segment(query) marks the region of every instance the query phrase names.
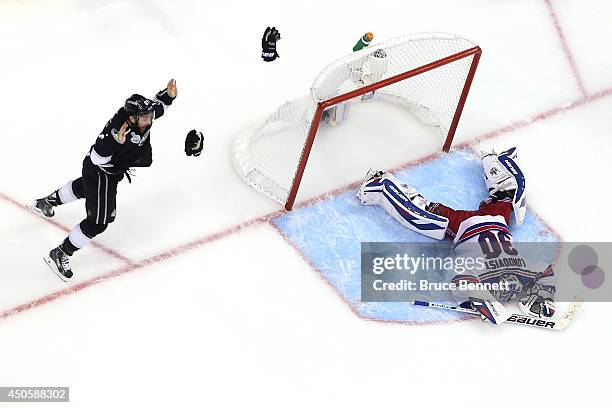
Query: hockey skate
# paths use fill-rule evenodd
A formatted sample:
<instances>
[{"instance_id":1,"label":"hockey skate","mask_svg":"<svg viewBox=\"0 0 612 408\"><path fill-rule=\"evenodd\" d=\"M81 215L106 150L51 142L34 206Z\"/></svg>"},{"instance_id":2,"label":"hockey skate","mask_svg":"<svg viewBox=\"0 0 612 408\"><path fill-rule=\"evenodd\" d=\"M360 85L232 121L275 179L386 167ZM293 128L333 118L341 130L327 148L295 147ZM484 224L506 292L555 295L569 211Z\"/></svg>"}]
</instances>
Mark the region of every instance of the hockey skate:
<instances>
[{"instance_id":1,"label":"hockey skate","mask_svg":"<svg viewBox=\"0 0 612 408\"><path fill-rule=\"evenodd\" d=\"M54 216L55 214L53 207L60 204L58 194L55 192L48 196L38 199L37 199L31 204L27 206L31 211L39 215L50 218Z\"/></svg>"},{"instance_id":2,"label":"hockey skate","mask_svg":"<svg viewBox=\"0 0 612 408\"><path fill-rule=\"evenodd\" d=\"M43 258L50 268L57 274L59 278L65 282L67 282L73 275L70 264L69 256L64 253L60 247L56 247L50 251L49 256Z\"/></svg>"},{"instance_id":3,"label":"hockey skate","mask_svg":"<svg viewBox=\"0 0 612 408\"><path fill-rule=\"evenodd\" d=\"M369 199L368 194L369 193L365 190L369 187L373 187L372 183L376 184L376 180L381 179L386 174L384 171L378 170L369 169L365 176L364 180L361 184L356 196L360 201L364 205L375 205L379 202L376 200ZM373 193L369 195L374 196Z\"/></svg>"}]
</instances>

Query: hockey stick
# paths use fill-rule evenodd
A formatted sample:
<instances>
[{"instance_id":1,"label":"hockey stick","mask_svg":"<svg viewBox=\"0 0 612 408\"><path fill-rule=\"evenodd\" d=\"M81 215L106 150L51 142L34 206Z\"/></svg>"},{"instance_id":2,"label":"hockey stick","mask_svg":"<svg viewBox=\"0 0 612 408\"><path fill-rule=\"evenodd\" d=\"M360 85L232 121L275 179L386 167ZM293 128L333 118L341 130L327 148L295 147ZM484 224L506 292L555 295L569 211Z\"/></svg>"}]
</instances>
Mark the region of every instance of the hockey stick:
<instances>
[{"instance_id":1,"label":"hockey stick","mask_svg":"<svg viewBox=\"0 0 612 408\"><path fill-rule=\"evenodd\" d=\"M574 318L581 306L582 302L577 299L570 304L567 310L561 318L553 320L535 318L520 314L512 314L508 320L506 321L511 323L548 329L555 330L562 330L568 326ZM413 304L417 306L421 306L444 309L475 315L481 315L478 311L457 306L452 306L440 303L421 301L414 301Z\"/></svg>"}]
</instances>

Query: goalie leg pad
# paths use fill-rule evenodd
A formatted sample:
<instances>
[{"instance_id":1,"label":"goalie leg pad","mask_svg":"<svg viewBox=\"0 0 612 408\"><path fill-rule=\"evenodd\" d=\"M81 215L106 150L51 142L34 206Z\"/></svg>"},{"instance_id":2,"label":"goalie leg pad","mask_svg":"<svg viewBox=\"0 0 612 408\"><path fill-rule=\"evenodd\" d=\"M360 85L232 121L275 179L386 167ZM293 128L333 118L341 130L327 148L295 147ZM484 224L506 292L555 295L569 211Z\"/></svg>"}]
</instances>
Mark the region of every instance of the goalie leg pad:
<instances>
[{"instance_id":1,"label":"goalie leg pad","mask_svg":"<svg viewBox=\"0 0 612 408\"><path fill-rule=\"evenodd\" d=\"M416 189L401 182L390 174L381 172L367 173L371 177L363 183L357 195L363 205L381 205L390 215L404 226L423 235L440 240L444 239L449 220L444 217L432 213L426 210L428 201L421 196Z\"/></svg>"}]
</instances>

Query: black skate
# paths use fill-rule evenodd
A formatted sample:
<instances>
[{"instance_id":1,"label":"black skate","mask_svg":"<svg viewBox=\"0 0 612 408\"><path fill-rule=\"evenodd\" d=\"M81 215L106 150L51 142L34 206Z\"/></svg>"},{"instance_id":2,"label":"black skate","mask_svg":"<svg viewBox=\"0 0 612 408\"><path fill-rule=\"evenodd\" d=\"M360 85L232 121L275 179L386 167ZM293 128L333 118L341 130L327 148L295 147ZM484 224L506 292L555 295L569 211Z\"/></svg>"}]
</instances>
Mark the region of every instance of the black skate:
<instances>
[{"instance_id":1,"label":"black skate","mask_svg":"<svg viewBox=\"0 0 612 408\"><path fill-rule=\"evenodd\" d=\"M56 247L50 251L49 256L43 258L50 268L66 283L73 275L70 264L69 256L64 253L60 247Z\"/></svg>"},{"instance_id":2,"label":"black skate","mask_svg":"<svg viewBox=\"0 0 612 408\"><path fill-rule=\"evenodd\" d=\"M53 217L55 214L53 207L61 204L57 191L47 196L36 200L33 204L28 206L29 209L39 215L46 217Z\"/></svg>"},{"instance_id":3,"label":"black skate","mask_svg":"<svg viewBox=\"0 0 612 408\"><path fill-rule=\"evenodd\" d=\"M53 217L55 214L53 207L47 200L45 197L41 199L37 199L33 204L28 206L29 209L39 215L46 217Z\"/></svg>"}]
</instances>

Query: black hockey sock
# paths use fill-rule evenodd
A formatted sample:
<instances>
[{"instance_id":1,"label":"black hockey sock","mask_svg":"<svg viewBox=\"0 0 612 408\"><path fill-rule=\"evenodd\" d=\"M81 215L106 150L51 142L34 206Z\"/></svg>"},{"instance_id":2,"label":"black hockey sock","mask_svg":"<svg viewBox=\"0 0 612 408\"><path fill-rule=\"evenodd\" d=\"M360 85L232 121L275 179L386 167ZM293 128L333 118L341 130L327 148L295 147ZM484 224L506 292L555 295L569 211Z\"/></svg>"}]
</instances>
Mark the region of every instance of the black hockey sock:
<instances>
[{"instance_id":1,"label":"black hockey sock","mask_svg":"<svg viewBox=\"0 0 612 408\"><path fill-rule=\"evenodd\" d=\"M66 238L59 247L66 255L71 256L79 249L71 243L68 237L66 237Z\"/></svg>"},{"instance_id":2,"label":"black hockey sock","mask_svg":"<svg viewBox=\"0 0 612 408\"><path fill-rule=\"evenodd\" d=\"M59 197L59 190L55 190L54 192L45 197L45 200L52 206L58 206L62 204L61 200Z\"/></svg>"}]
</instances>

